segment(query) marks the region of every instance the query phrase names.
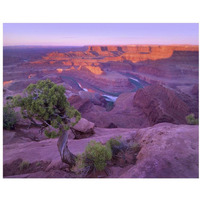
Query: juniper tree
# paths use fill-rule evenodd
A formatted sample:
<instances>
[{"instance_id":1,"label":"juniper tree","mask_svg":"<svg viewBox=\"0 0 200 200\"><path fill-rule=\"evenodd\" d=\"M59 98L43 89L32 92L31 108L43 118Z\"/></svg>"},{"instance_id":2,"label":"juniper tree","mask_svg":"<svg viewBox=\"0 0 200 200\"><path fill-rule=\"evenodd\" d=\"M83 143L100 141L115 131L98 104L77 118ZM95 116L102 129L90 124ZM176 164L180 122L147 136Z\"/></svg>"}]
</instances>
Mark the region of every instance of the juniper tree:
<instances>
[{"instance_id":1,"label":"juniper tree","mask_svg":"<svg viewBox=\"0 0 200 200\"><path fill-rule=\"evenodd\" d=\"M35 84L30 84L24 91L22 96L18 95L13 98L12 103L13 107L21 107L21 113L23 117L30 120L31 124L41 128L40 129L40 132L51 133L52 130L54 130L54 134L58 135L59 139L57 144L61 157L62 161L72 166L75 164L75 156L69 151L68 144L68 130L73 126L80 120L81 116L79 112L75 108L70 105L65 96L65 89L63 86L59 86L49 80L43 80L38 82Z\"/></svg>"}]
</instances>

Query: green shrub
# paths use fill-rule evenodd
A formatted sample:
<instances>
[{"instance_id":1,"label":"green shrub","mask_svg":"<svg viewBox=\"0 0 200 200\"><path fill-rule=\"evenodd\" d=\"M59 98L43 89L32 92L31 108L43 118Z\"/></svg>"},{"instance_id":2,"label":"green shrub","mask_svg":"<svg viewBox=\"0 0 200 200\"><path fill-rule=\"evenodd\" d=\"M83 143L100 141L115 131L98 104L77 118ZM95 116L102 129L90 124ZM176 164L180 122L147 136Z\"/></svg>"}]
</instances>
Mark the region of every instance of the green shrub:
<instances>
[{"instance_id":1,"label":"green shrub","mask_svg":"<svg viewBox=\"0 0 200 200\"><path fill-rule=\"evenodd\" d=\"M84 153L82 154L80 154L76 156L75 164L76 163L74 167L73 165L72 171L76 173L79 173L84 171L86 167L85 162L85 158Z\"/></svg>"},{"instance_id":2,"label":"green shrub","mask_svg":"<svg viewBox=\"0 0 200 200\"><path fill-rule=\"evenodd\" d=\"M22 161L19 166L20 171L21 171L28 168L30 164L28 161Z\"/></svg>"},{"instance_id":3,"label":"green shrub","mask_svg":"<svg viewBox=\"0 0 200 200\"><path fill-rule=\"evenodd\" d=\"M37 167L41 165L41 162L39 160L36 164Z\"/></svg>"},{"instance_id":4,"label":"green shrub","mask_svg":"<svg viewBox=\"0 0 200 200\"><path fill-rule=\"evenodd\" d=\"M6 99L7 100L13 99L13 96L7 96Z\"/></svg>"},{"instance_id":5,"label":"green shrub","mask_svg":"<svg viewBox=\"0 0 200 200\"><path fill-rule=\"evenodd\" d=\"M136 153L138 153L139 152L141 148L139 144L135 142L133 142L130 146L131 149Z\"/></svg>"},{"instance_id":6,"label":"green shrub","mask_svg":"<svg viewBox=\"0 0 200 200\"><path fill-rule=\"evenodd\" d=\"M186 120L189 125L197 125L198 123L198 119L195 119L195 117L193 113L191 114L187 116L186 115Z\"/></svg>"},{"instance_id":7,"label":"green shrub","mask_svg":"<svg viewBox=\"0 0 200 200\"><path fill-rule=\"evenodd\" d=\"M111 149L112 148L115 146L119 146L121 143L121 136L118 137L109 139L106 144L106 145L110 145Z\"/></svg>"},{"instance_id":8,"label":"green shrub","mask_svg":"<svg viewBox=\"0 0 200 200\"><path fill-rule=\"evenodd\" d=\"M121 136L118 137L109 139L106 144L106 146L111 148L113 157L115 157L121 150L121 152L127 150L128 146L128 144L124 141L121 140Z\"/></svg>"},{"instance_id":9,"label":"green shrub","mask_svg":"<svg viewBox=\"0 0 200 200\"><path fill-rule=\"evenodd\" d=\"M59 136L59 133L58 135L56 131L51 131L45 130L44 132L46 136L46 137L51 138L55 138Z\"/></svg>"},{"instance_id":10,"label":"green shrub","mask_svg":"<svg viewBox=\"0 0 200 200\"><path fill-rule=\"evenodd\" d=\"M8 105L7 104L4 108L3 106L3 128L9 130L10 130L15 128L15 125L17 121L17 115L13 109Z\"/></svg>"},{"instance_id":11,"label":"green shrub","mask_svg":"<svg viewBox=\"0 0 200 200\"><path fill-rule=\"evenodd\" d=\"M79 172L83 172L86 174L90 171L94 170L94 169L98 171L103 171L105 168L107 164L107 161L111 160L112 156L112 153L111 148L101 144L102 143L98 142L92 140L88 145L86 148L84 153L78 156L77 157L76 162L76 166L74 167L74 171Z\"/></svg>"},{"instance_id":12,"label":"green shrub","mask_svg":"<svg viewBox=\"0 0 200 200\"><path fill-rule=\"evenodd\" d=\"M101 171L105 169L108 160L111 160L112 156L112 152L110 148L101 144L100 142L92 141L90 141L90 142L86 148L85 153L85 161L86 165L89 164L89 165L93 165L94 167L97 171Z\"/></svg>"}]
</instances>

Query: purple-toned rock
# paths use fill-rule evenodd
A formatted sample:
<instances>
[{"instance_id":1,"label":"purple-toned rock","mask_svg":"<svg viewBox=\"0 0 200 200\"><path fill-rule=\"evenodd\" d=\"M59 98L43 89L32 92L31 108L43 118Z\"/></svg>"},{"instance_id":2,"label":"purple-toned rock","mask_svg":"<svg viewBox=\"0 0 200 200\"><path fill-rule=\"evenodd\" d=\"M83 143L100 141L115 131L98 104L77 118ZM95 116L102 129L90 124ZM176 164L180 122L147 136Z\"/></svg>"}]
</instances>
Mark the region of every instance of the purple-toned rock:
<instances>
[{"instance_id":1,"label":"purple-toned rock","mask_svg":"<svg viewBox=\"0 0 200 200\"><path fill-rule=\"evenodd\" d=\"M71 130L74 134L75 135L75 139L79 139L83 138L88 137L94 134L94 130L95 124L83 118L81 118L77 124L73 127L72 126Z\"/></svg>"},{"instance_id":2,"label":"purple-toned rock","mask_svg":"<svg viewBox=\"0 0 200 200\"><path fill-rule=\"evenodd\" d=\"M134 97L133 104L138 107L142 109L144 113L147 117L151 125L152 125L163 122L168 122L178 124L182 124L186 123L185 117L190 113L190 110L188 105L173 91L158 84L153 84L137 91Z\"/></svg>"},{"instance_id":3,"label":"purple-toned rock","mask_svg":"<svg viewBox=\"0 0 200 200\"><path fill-rule=\"evenodd\" d=\"M137 156L137 160L136 165L134 165L127 171L122 174L121 178L199 178L199 171L198 160L199 156L198 137L198 125L177 125L166 123L162 123L156 125L152 127L147 128L139 129L135 136L135 140L140 144L141 148L140 152Z\"/></svg>"},{"instance_id":4,"label":"purple-toned rock","mask_svg":"<svg viewBox=\"0 0 200 200\"><path fill-rule=\"evenodd\" d=\"M193 95L198 95L199 91L199 85L197 84L195 84L192 89L191 91Z\"/></svg>"}]
</instances>

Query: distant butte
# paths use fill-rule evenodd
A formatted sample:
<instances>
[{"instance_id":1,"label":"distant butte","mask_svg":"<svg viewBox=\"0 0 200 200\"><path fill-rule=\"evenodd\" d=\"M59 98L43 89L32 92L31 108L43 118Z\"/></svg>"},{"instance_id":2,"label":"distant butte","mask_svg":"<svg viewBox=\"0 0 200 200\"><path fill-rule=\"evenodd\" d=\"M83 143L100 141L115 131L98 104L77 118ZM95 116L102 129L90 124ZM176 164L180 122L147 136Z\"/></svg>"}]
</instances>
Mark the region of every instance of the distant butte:
<instances>
[{"instance_id":1,"label":"distant butte","mask_svg":"<svg viewBox=\"0 0 200 200\"><path fill-rule=\"evenodd\" d=\"M54 52L50 53L43 57L44 58L30 63L35 64L42 64L46 63L51 64L61 64L67 66L80 66L78 65L85 66L97 66L101 63L104 63L110 61L115 61L122 62L126 60L135 63L142 61L151 60L156 60L161 59L168 58L172 56L174 52L179 51L198 51L198 46L186 45L166 46L168 45L133 45L129 46L89 46L87 51L72 51L65 53Z\"/></svg>"}]
</instances>

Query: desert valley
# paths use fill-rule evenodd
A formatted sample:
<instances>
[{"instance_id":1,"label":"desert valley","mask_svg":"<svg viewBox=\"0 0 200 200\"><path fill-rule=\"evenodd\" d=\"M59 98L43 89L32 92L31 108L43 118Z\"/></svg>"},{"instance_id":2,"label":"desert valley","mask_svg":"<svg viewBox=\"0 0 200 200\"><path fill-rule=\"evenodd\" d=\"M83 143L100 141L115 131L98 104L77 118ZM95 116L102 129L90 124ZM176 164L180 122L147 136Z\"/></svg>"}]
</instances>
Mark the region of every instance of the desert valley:
<instances>
[{"instance_id":1,"label":"desert valley","mask_svg":"<svg viewBox=\"0 0 200 200\"><path fill-rule=\"evenodd\" d=\"M14 130L4 130L3 145L4 178L81 178L85 177L122 178L199 178L199 162L198 125L188 124L186 117L191 114L197 120L199 113L198 107L199 89L199 45L109 45L103 46L61 47L39 47L35 46L3 47L3 95L4 105L17 94L23 95L24 88L31 84L35 84L39 81L48 79L58 85L62 85L65 89L65 96L71 105L81 113L81 119L69 132L68 143L70 151L75 155L83 153L88 143L92 140L106 144L110 139L119 138L120 142L134 148L123 148L117 152L115 158L109 160L104 171L95 171L85 174L79 174L70 170L67 164L62 162L57 147L57 138L49 138L40 132L37 126L30 127L30 121L19 115ZM23 168L22 162L26 162L28 166ZM15 112L19 112L19 108L15 108Z\"/></svg>"}]
</instances>

